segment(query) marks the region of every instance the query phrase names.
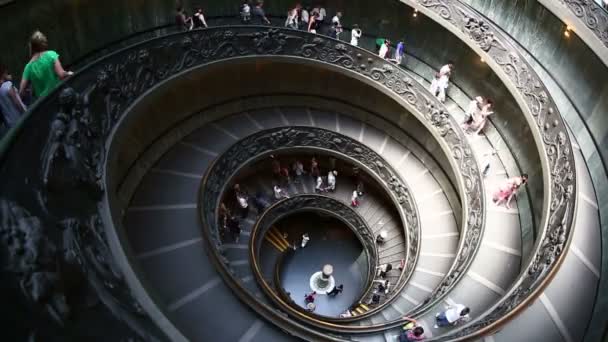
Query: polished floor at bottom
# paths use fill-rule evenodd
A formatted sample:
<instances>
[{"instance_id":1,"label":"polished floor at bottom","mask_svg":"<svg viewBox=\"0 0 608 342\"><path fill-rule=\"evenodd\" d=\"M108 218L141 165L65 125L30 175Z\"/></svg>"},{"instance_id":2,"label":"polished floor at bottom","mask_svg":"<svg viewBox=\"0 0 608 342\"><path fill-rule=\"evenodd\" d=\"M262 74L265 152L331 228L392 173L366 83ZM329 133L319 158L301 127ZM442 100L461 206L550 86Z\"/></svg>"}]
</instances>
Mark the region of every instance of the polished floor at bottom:
<instances>
[{"instance_id":1,"label":"polished floor at bottom","mask_svg":"<svg viewBox=\"0 0 608 342\"><path fill-rule=\"evenodd\" d=\"M310 278L315 272L321 271L324 265L329 264L333 266L333 275L336 285L343 284L344 288L343 292L337 296L317 295L315 299L315 314L332 317L336 317L357 302L361 297L367 272L366 266L367 259L360 243L352 231L341 222L335 219L320 217L312 213L303 213L285 221L281 222L281 228L292 236L300 236L304 231L309 234L310 240L305 248L300 248L286 255L281 268L281 285L290 295L292 300L301 307L306 307L305 294L311 293Z\"/></svg>"}]
</instances>

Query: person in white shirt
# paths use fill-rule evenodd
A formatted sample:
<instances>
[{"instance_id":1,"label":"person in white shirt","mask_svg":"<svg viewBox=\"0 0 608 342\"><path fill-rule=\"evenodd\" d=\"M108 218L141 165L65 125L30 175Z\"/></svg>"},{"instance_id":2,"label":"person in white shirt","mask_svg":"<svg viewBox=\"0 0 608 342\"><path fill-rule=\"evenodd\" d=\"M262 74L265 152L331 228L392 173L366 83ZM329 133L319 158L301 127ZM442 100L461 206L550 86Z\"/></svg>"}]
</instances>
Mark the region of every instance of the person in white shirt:
<instances>
[{"instance_id":1,"label":"person in white shirt","mask_svg":"<svg viewBox=\"0 0 608 342\"><path fill-rule=\"evenodd\" d=\"M302 8L300 12L300 29L308 30L309 16L309 12L306 8Z\"/></svg>"},{"instance_id":2,"label":"person in white shirt","mask_svg":"<svg viewBox=\"0 0 608 342\"><path fill-rule=\"evenodd\" d=\"M293 29L298 29L298 19L297 17L298 13L296 8L295 8L288 11L287 16L285 23L285 27Z\"/></svg>"},{"instance_id":3,"label":"person in white shirt","mask_svg":"<svg viewBox=\"0 0 608 342\"><path fill-rule=\"evenodd\" d=\"M392 269L392 264L388 263L376 267L376 277L386 278L388 271L389 273Z\"/></svg>"},{"instance_id":4,"label":"person in white shirt","mask_svg":"<svg viewBox=\"0 0 608 342\"><path fill-rule=\"evenodd\" d=\"M334 170L335 171L331 171L328 173L327 182L328 186L324 189L327 191L329 191L331 192L335 191L336 185L336 177L338 174L338 172Z\"/></svg>"},{"instance_id":5,"label":"person in white shirt","mask_svg":"<svg viewBox=\"0 0 608 342\"><path fill-rule=\"evenodd\" d=\"M479 96L476 101L479 109L472 112L470 118L468 118L463 125L463 129L467 132L471 132L471 131L475 134L479 134L483 129L487 123L487 119L489 115L493 114L492 105L493 105L493 101L489 99L484 100Z\"/></svg>"},{"instance_id":6,"label":"person in white shirt","mask_svg":"<svg viewBox=\"0 0 608 342\"><path fill-rule=\"evenodd\" d=\"M362 35L362 31L361 30L357 24L354 24L351 33L351 45L356 46L358 46L359 40L360 39Z\"/></svg>"},{"instance_id":7,"label":"person in white shirt","mask_svg":"<svg viewBox=\"0 0 608 342\"><path fill-rule=\"evenodd\" d=\"M454 62L452 61L448 61L448 62L446 65L442 66L439 72L440 74L440 76L446 75L450 76L452 72L453 74L454 66Z\"/></svg>"},{"instance_id":8,"label":"person in white shirt","mask_svg":"<svg viewBox=\"0 0 608 342\"><path fill-rule=\"evenodd\" d=\"M306 247L307 243L309 242L310 238L307 232L302 235L301 245L301 249L302 248Z\"/></svg>"},{"instance_id":9,"label":"person in white shirt","mask_svg":"<svg viewBox=\"0 0 608 342\"><path fill-rule=\"evenodd\" d=\"M325 19L327 16L326 11L324 7L320 7L319 9L318 7L318 20L322 23Z\"/></svg>"},{"instance_id":10,"label":"person in white shirt","mask_svg":"<svg viewBox=\"0 0 608 342\"><path fill-rule=\"evenodd\" d=\"M435 328L448 326L451 325L456 325L460 323L469 319L470 309L462 304L458 304L449 307L446 311L436 314L436 321Z\"/></svg>"},{"instance_id":11,"label":"person in white shirt","mask_svg":"<svg viewBox=\"0 0 608 342\"><path fill-rule=\"evenodd\" d=\"M289 198L289 195L282 189L277 185L275 185L273 189L274 193L274 196L276 200L280 200L284 198Z\"/></svg>"},{"instance_id":12,"label":"person in white shirt","mask_svg":"<svg viewBox=\"0 0 608 342\"><path fill-rule=\"evenodd\" d=\"M386 38L381 46L379 52L379 56L385 60L389 51L390 41L387 39Z\"/></svg>"},{"instance_id":13,"label":"person in white shirt","mask_svg":"<svg viewBox=\"0 0 608 342\"><path fill-rule=\"evenodd\" d=\"M326 190L323 187L323 180L321 176L318 176L316 179L316 184L315 188L316 192L323 192Z\"/></svg>"},{"instance_id":14,"label":"person in white shirt","mask_svg":"<svg viewBox=\"0 0 608 342\"><path fill-rule=\"evenodd\" d=\"M343 29L341 23L342 12L337 12L335 16L332 19L332 28L335 35L335 38L339 40L340 39L340 35L343 31Z\"/></svg>"}]
</instances>

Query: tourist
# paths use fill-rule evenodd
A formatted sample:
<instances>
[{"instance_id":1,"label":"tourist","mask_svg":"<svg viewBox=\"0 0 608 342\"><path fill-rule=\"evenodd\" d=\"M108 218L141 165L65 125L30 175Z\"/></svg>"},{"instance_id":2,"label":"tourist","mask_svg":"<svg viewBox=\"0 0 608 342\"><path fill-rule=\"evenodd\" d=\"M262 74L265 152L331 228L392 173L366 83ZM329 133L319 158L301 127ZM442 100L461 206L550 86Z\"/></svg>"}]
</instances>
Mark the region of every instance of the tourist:
<instances>
[{"instance_id":1,"label":"tourist","mask_svg":"<svg viewBox=\"0 0 608 342\"><path fill-rule=\"evenodd\" d=\"M249 207L248 198L246 194L247 193L241 192L240 191L236 194L236 198L240 208L241 208L241 217L245 219L248 215L249 211Z\"/></svg>"},{"instance_id":2,"label":"tourist","mask_svg":"<svg viewBox=\"0 0 608 342\"><path fill-rule=\"evenodd\" d=\"M348 309L346 310L338 316L340 316L342 318L346 318L351 317L353 316L351 311Z\"/></svg>"},{"instance_id":3,"label":"tourist","mask_svg":"<svg viewBox=\"0 0 608 342\"><path fill-rule=\"evenodd\" d=\"M270 202L265 193L261 190L259 190L256 194L253 200L253 203L259 213L263 211L264 209L270 205Z\"/></svg>"},{"instance_id":4,"label":"tourist","mask_svg":"<svg viewBox=\"0 0 608 342\"><path fill-rule=\"evenodd\" d=\"M438 81L436 85L436 95L439 101L443 103L446 99L446 95L447 89L449 85L449 80L451 76L454 69L454 62L450 61L440 69L439 73L439 77Z\"/></svg>"},{"instance_id":5,"label":"tourist","mask_svg":"<svg viewBox=\"0 0 608 342\"><path fill-rule=\"evenodd\" d=\"M470 309L462 304L457 304L453 306L449 306L447 310L436 314L436 323L434 326L435 328L448 326L451 325L456 325L469 319Z\"/></svg>"},{"instance_id":6,"label":"tourist","mask_svg":"<svg viewBox=\"0 0 608 342\"><path fill-rule=\"evenodd\" d=\"M339 40L340 39L340 35L343 31L343 28L341 23L342 13L343 12L337 12L335 16L332 19L332 27L333 37Z\"/></svg>"},{"instance_id":7,"label":"tourist","mask_svg":"<svg viewBox=\"0 0 608 342\"><path fill-rule=\"evenodd\" d=\"M288 28L294 29L298 29L298 13L297 8L292 8L294 9L289 10L287 14L287 17L285 23L285 27Z\"/></svg>"},{"instance_id":8,"label":"tourist","mask_svg":"<svg viewBox=\"0 0 608 342\"><path fill-rule=\"evenodd\" d=\"M192 20L193 20L193 24L194 28L207 28L208 26L205 19L203 12L201 8L199 8L195 13Z\"/></svg>"},{"instance_id":9,"label":"tourist","mask_svg":"<svg viewBox=\"0 0 608 342\"><path fill-rule=\"evenodd\" d=\"M470 101L465 112L465 118L463 122L463 124L468 124L473 121L473 116L474 116L480 111L484 101L482 97L481 96L477 96L474 100Z\"/></svg>"},{"instance_id":10,"label":"tourist","mask_svg":"<svg viewBox=\"0 0 608 342\"><path fill-rule=\"evenodd\" d=\"M377 289L372 295L371 299L369 300L368 304L379 304L380 302L381 297L380 296L377 292Z\"/></svg>"},{"instance_id":11,"label":"tourist","mask_svg":"<svg viewBox=\"0 0 608 342\"><path fill-rule=\"evenodd\" d=\"M194 23L192 18L187 16L182 5L178 5L177 10L176 8L175 22L179 30L188 31L193 29Z\"/></svg>"},{"instance_id":12,"label":"tourist","mask_svg":"<svg viewBox=\"0 0 608 342\"><path fill-rule=\"evenodd\" d=\"M30 38L30 48L31 58L29 62L26 66L23 73L19 91L21 97L24 97L27 88L31 85L33 92L33 98L39 98L43 97L49 94L62 80L74 74L73 72L64 70L60 61L58 53L52 50L48 50L48 42L46 36L39 31L35 31Z\"/></svg>"},{"instance_id":13,"label":"tourist","mask_svg":"<svg viewBox=\"0 0 608 342\"><path fill-rule=\"evenodd\" d=\"M398 270L400 271L404 271L403 270L405 266L405 259L401 259L400 261L400 265L398 266Z\"/></svg>"},{"instance_id":14,"label":"tourist","mask_svg":"<svg viewBox=\"0 0 608 342\"><path fill-rule=\"evenodd\" d=\"M360 204L359 199L358 201L359 193L356 189L355 189L352 194L351 199L351 206L354 207L358 207Z\"/></svg>"},{"instance_id":15,"label":"tourist","mask_svg":"<svg viewBox=\"0 0 608 342\"><path fill-rule=\"evenodd\" d=\"M403 326L403 330L399 336L399 342L410 342L421 341L425 339L424 332L424 328L418 324L416 320L408 317L403 318L409 321L409 322Z\"/></svg>"},{"instance_id":16,"label":"tourist","mask_svg":"<svg viewBox=\"0 0 608 342\"><path fill-rule=\"evenodd\" d=\"M305 303L309 304L310 303L314 303L316 295L317 294L316 291L314 291L308 294L305 294Z\"/></svg>"},{"instance_id":17,"label":"tourist","mask_svg":"<svg viewBox=\"0 0 608 342\"><path fill-rule=\"evenodd\" d=\"M325 189L325 191L334 192L336 188L336 178L338 174L339 173L335 170L328 172L327 181L327 186Z\"/></svg>"},{"instance_id":18,"label":"tourist","mask_svg":"<svg viewBox=\"0 0 608 342\"><path fill-rule=\"evenodd\" d=\"M235 217L232 217L228 220L227 225L228 230L233 237L233 241L238 244L240 238L241 230L240 224L239 220Z\"/></svg>"},{"instance_id":19,"label":"tourist","mask_svg":"<svg viewBox=\"0 0 608 342\"><path fill-rule=\"evenodd\" d=\"M474 101L478 103L478 110L473 110L463 125L463 131L468 132L473 131L477 135L482 131L485 126L487 122L487 117L493 113L492 108L493 102L489 99L484 100L478 96L476 101Z\"/></svg>"},{"instance_id":20,"label":"tourist","mask_svg":"<svg viewBox=\"0 0 608 342\"><path fill-rule=\"evenodd\" d=\"M333 296L332 297L337 295L343 292L343 284L339 284L341 285L336 286L330 291L326 294L329 296Z\"/></svg>"},{"instance_id":21,"label":"tourist","mask_svg":"<svg viewBox=\"0 0 608 342\"><path fill-rule=\"evenodd\" d=\"M373 282L378 283L378 286L376 290L377 293L381 293L388 294L388 293L390 289L390 281L388 280L373 280Z\"/></svg>"},{"instance_id":22,"label":"tourist","mask_svg":"<svg viewBox=\"0 0 608 342\"><path fill-rule=\"evenodd\" d=\"M376 236L376 242L379 244L381 244L385 242L387 238L388 234L386 230L382 229L384 230L379 231L381 232Z\"/></svg>"},{"instance_id":23,"label":"tourist","mask_svg":"<svg viewBox=\"0 0 608 342\"><path fill-rule=\"evenodd\" d=\"M321 23L320 16L318 10L319 9L313 9L310 15L308 25L308 32L316 34L320 27Z\"/></svg>"},{"instance_id":24,"label":"tourist","mask_svg":"<svg viewBox=\"0 0 608 342\"><path fill-rule=\"evenodd\" d=\"M320 176L320 169L319 164L314 156L313 158L312 156L311 163L311 176L315 179Z\"/></svg>"},{"instance_id":25,"label":"tourist","mask_svg":"<svg viewBox=\"0 0 608 342\"><path fill-rule=\"evenodd\" d=\"M433 96L438 97L439 93L439 82L441 78L440 74L437 72L434 77L432 81L429 89Z\"/></svg>"},{"instance_id":26,"label":"tourist","mask_svg":"<svg viewBox=\"0 0 608 342\"><path fill-rule=\"evenodd\" d=\"M283 186L287 186L290 182L290 176L288 167L281 167L280 170L280 181Z\"/></svg>"},{"instance_id":27,"label":"tourist","mask_svg":"<svg viewBox=\"0 0 608 342\"><path fill-rule=\"evenodd\" d=\"M253 9L251 9L251 14L254 20L254 24L259 24L257 25L265 24L269 25L271 24L270 20L266 17L263 7L264 2L262 0L258 0Z\"/></svg>"},{"instance_id":28,"label":"tourist","mask_svg":"<svg viewBox=\"0 0 608 342\"><path fill-rule=\"evenodd\" d=\"M397 45L395 49L394 58L395 63L400 64L402 63L403 58L405 51L405 46L403 42L401 40Z\"/></svg>"},{"instance_id":29,"label":"tourist","mask_svg":"<svg viewBox=\"0 0 608 342\"><path fill-rule=\"evenodd\" d=\"M386 263L376 267L376 275L377 277L386 278L388 271L389 273L392 269L392 264L388 263Z\"/></svg>"},{"instance_id":30,"label":"tourist","mask_svg":"<svg viewBox=\"0 0 608 342\"><path fill-rule=\"evenodd\" d=\"M271 163L272 175L275 181L279 181L281 178L281 165L277 158L273 155L270 155L271 161Z\"/></svg>"},{"instance_id":31,"label":"tourist","mask_svg":"<svg viewBox=\"0 0 608 342\"><path fill-rule=\"evenodd\" d=\"M361 37L362 36L362 32L358 25L359 24L354 24L351 31L351 45L356 46L358 46L359 42L359 40Z\"/></svg>"},{"instance_id":32,"label":"tourist","mask_svg":"<svg viewBox=\"0 0 608 342\"><path fill-rule=\"evenodd\" d=\"M274 193L274 196L276 200L280 200L285 198L289 198L289 195L281 188L278 185L274 185L273 189Z\"/></svg>"},{"instance_id":33,"label":"tourist","mask_svg":"<svg viewBox=\"0 0 608 342\"><path fill-rule=\"evenodd\" d=\"M522 174L521 176L512 178L507 180L493 195L493 201L496 206L500 205L504 203L507 209L510 209L510 203L512 199L517 193L521 186L527 184L528 178L528 174Z\"/></svg>"},{"instance_id":34,"label":"tourist","mask_svg":"<svg viewBox=\"0 0 608 342\"><path fill-rule=\"evenodd\" d=\"M380 49L378 54L379 56L380 57L384 59L388 59L387 58L389 51L390 44L390 40L386 39L385 39L383 43L381 44Z\"/></svg>"},{"instance_id":35,"label":"tourist","mask_svg":"<svg viewBox=\"0 0 608 342\"><path fill-rule=\"evenodd\" d=\"M310 17L310 13L309 8L302 7L300 11L300 29L303 30L308 30L308 25Z\"/></svg>"},{"instance_id":36,"label":"tourist","mask_svg":"<svg viewBox=\"0 0 608 342\"><path fill-rule=\"evenodd\" d=\"M323 186L323 178L320 176L318 176L316 180L315 191L315 192L320 193L325 192L325 188Z\"/></svg>"},{"instance_id":37,"label":"tourist","mask_svg":"<svg viewBox=\"0 0 608 342\"><path fill-rule=\"evenodd\" d=\"M309 234L308 233L304 233L302 236L301 244L301 248L305 248L306 246L310 240Z\"/></svg>"},{"instance_id":38,"label":"tourist","mask_svg":"<svg viewBox=\"0 0 608 342\"><path fill-rule=\"evenodd\" d=\"M294 176L295 174L294 181L296 183L300 183L302 180L303 175L306 173L304 169L304 165L303 164L300 160L296 160L293 164L293 167L292 165Z\"/></svg>"},{"instance_id":39,"label":"tourist","mask_svg":"<svg viewBox=\"0 0 608 342\"><path fill-rule=\"evenodd\" d=\"M223 228L226 228L228 219L231 215L231 214L224 202L221 202L219 207L218 216L220 224Z\"/></svg>"},{"instance_id":40,"label":"tourist","mask_svg":"<svg viewBox=\"0 0 608 342\"><path fill-rule=\"evenodd\" d=\"M5 125L9 128L13 127L18 121L22 114L26 111L26 107L23 103L16 88L15 87L12 82L12 76L8 71L7 67L3 65L0 65L0 111L2 114Z\"/></svg>"},{"instance_id":41,"label":"tourist","mask_svg":"<svg viewBox=\"0 0 608 342\"><path fill-rule=\"evenodd\" d=\"M251 20L251 7L249 3L249 0L244 0L240 7L239 12L240 12L241 20L243 24L248 24Z\"/></svg>"}]
</instances>

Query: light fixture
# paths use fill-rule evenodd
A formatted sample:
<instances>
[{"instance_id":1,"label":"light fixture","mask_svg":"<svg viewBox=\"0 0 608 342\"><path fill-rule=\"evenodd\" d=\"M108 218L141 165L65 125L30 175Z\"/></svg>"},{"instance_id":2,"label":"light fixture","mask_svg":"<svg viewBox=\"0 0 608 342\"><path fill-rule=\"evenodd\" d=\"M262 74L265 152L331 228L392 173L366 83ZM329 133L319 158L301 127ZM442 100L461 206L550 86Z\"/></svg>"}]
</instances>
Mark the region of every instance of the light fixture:
<instances>
[{"instance_id":1,"label":"light fixture","mask_svg":"<svg viewBox=\"0 0 608 342\"><path fill-rule=\"evenodd\" d=\"M413 17L417 17L418 13L418 11L419 10L415 9L414 8Z\"/></svg>"},{"instance_id":2,"label":"light fixture","mask_svg":"<svg viewBox=\"0 0 608 342\"><path fill-rule=\"evenodd\" d=\"M483 57L480 58L481 63L485 63L485 61Z\"/></svg>"},{"instance_id":3,"label":"light fixture","mask_svg":"<svg viewBox=\"0 0 608 342\"><path fill-rule=\"evenodd\" d=\"M567 38L571 37L570 36L570 30L571 32L573 28L569 25L567 25L565 30L564 32L564 36Z\"/></svg>"}]
</instances>

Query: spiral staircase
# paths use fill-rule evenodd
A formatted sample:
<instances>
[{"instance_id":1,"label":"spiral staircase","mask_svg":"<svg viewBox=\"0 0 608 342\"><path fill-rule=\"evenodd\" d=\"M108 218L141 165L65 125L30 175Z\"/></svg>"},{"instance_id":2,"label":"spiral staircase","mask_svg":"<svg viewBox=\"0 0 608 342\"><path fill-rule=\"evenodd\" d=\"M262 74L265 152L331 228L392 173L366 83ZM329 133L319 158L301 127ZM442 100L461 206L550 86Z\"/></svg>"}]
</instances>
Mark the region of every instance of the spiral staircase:
<instances>
[{"instance_id":1,"label":"spiral staircase","mask_svg":"<svg viewBox=\"0 0 608 342\"><path fill-rule=\"evenodd\" d=\"M401 0L386 3L416 20L407 25L422 25L417 48L412 48L399 66L375 55L375 37L365 34L359 47L350 46L346 31L341 40L277 27L237 25L235 18L209 17L210 29L168 33L166 27L133 36L84 59L78 72L47 97L38 101L2 142L0 213L8 312L12 340L28 340L263 341L397 341L408 316L416 319L429 341L598 341L605 337L605 254L602 247L608 179L602 162L605 149L560 80L497 13L522 10L516 6L468 0ZM330 317L308 312L295 304L304 294L288 294L281 285L279 268L286 257L307 251L298 247L299 235L275 224L282 216L305 209L319 211L343 221L360 241L366 262L358 263L363 290L349 306L352 317ZM608 53L596 26L608 29L608 14L589 2L539 0L533 4L567 23L600 62ZM497 97L496 114L481 135L466 134L460 127L467 105L477 95ZM428 92L429 86L447 51L457 52L457 71L443 104ZM239 218L241 230L237 238L226 233L220 208L223 204L238 213L233 187L237 183L248 191L251 209ZM492 192L510 178L528 172L530 181L507 208L492 203ZM471 308L470 320L455 326L435 328L435 314L459 302ZM271 173L271 156L289 169L295 159L304 161L306 175L284 182ZM336 190L319 193L308 160L318 158L322 175L337 169ZM387 262L395 268L386 276L392 286L375 302L371 300L376 288L376 267ZM365 190L358 207L350 206L352 191L362 185ZM273 186L280 182L289 199L273 198ZM318 255L329 263L340 248ZM265 206L252 206L254 194L265 198ZM482 174L484 161L490 161L489 173ZM387 234L383 243L375 240L381 231ZM367 7L357 2L355 13Z\"/></svg>"}]
</instances>

